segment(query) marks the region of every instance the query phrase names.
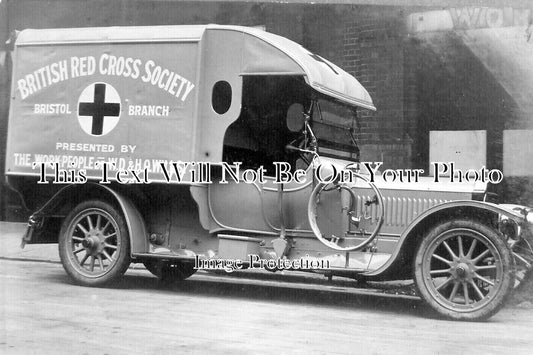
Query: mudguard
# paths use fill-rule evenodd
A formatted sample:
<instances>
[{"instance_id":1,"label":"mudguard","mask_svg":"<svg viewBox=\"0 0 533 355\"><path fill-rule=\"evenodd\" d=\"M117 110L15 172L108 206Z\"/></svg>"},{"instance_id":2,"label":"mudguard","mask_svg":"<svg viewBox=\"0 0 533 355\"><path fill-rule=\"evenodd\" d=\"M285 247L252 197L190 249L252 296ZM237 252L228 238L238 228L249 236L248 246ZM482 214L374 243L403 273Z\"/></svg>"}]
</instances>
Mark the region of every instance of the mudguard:
<instances>
[{"instance_id":1,"label":"mudguard","mask_svg":"<svg viewBox=\"0 0 533 355\"><path fill-rule=\"evenodd\" d=\"M401 267L407 263L408 267L411 263L410 256L414 254L417 240L422 237L418 232L425 229L424 225L431 220L437 220L446 218L451 215L456 215L459 211L465 217L476 215L503 215L513 220L519 225L523 227L528 228L527 220L524 215L516 211L502 207L496 204L486 202L470 200L458 200L439 204L423 212L414 220L411 223L401 235L398 244L393 253L387 262L379 268L364 274L363 277L374 278L389 278L388 275L400 273L397 271L406 269Z\"/></svg>"},{"instance_id":2,"label":"mudguard","mask_svg":"<svg viewBox=\"0 0 533 355\"><path fill-rule=\"evenodd\" d=\"M118 192L105 185L94 183L88 183L82 186L86 193L88 190L97 191L111 197L118 205L125 218L131 243L131 254L144 253L148 251L148 236L146 227L142 216L131 200ZM61 189L45 204L37 211L30 216L28 224L28 228L22 240L22 246L31 241L33 233L40 219L54 212L58 206L69 200L72 196L77 194L81 188L81 185L67 185Z\"/></svg>"}]
</instances>

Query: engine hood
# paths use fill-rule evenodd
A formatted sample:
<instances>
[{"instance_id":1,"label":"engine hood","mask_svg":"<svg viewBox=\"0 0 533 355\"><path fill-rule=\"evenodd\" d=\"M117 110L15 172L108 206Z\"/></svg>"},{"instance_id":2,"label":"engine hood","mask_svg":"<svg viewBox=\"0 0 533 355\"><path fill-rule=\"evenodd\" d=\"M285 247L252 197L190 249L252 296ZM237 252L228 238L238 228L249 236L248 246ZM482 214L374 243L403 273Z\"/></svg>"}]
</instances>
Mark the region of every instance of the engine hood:
<instances>
[{"instance_id":1,"label":"engine hood","mask_svg":"<svg viewBox=\"0 0 533 355\"><path fill-rule=\"evenodd\" d=\"M363 163L359 164L361 169L359 173L369 180L373 178L375 186L381 190L399 190L436 192L452 192L470 194L485 194L488 184L480 181L474 182L451 182L448 178L440 177L438 182L435 182L435 178L430 176L421 176L415 181L408 182L406 178L401 181L399 177L392 181L391 175L384 176L382 171L377 171L372 174L368 171ZM320 161L316 164L322 165L322 176L332 175L334 172L333 166L337 173L346 169L347 164L353 164L353 162L332 158L320 157ZM352 183L348 183L357 188L369 188L368 184L359 179ZM408 174L409 169L398 169Z\"/></svg>"}]
</instances>

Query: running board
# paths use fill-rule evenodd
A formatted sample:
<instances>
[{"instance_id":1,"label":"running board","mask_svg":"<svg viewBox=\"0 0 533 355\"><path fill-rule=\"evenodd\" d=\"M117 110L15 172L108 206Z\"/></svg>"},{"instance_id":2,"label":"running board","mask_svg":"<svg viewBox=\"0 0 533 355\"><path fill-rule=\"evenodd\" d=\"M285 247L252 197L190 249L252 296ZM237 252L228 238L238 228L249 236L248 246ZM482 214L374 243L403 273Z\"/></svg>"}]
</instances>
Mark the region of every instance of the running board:
<instances>
[{"instance_id":1,"label":"running board","mask_svg":"<svg viewBox=\"0 0 533 355\"><path fill-rule=\"evenodd\" d=\"M132 258L137 259L148 259L169 260L186 260L193 261L195 260L195 256L189 255L167 254L169 253L134 253L136 254L132 254Z\"/></svg>"}]
</instances>

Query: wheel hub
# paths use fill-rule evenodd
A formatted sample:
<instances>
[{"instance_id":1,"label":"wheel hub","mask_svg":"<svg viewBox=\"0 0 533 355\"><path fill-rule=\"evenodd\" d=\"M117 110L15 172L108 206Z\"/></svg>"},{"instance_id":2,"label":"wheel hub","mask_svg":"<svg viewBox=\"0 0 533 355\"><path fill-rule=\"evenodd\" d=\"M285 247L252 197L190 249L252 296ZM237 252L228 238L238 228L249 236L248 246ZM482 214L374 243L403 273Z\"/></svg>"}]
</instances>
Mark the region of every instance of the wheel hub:
<instances>
[{"instance_id":1,"label":"wheel hub","mask_svg":"<svg viewBox=\"0 0 533 355\"><path fill-rule=\"evenodd\" d=\"M99 233L95 233L94 235L90 235L87 237L82 241L82 245L87 251L89 253L92 255L96 255L100 253L103 249L104 247L104 243L103 239L100 238Z\"/></svg>"},{"instance_id":2,"label":"wheel hub","mask_svg":"<svg viewBox=\"0 0 533 355\"><path fill-rule=\"evenodd\" d=\"M472 270L468 264L463 262L459 262L456 266L452 268L452 275L454 275L456 280L462 281L469 280L472 278L473 271Z\"/></svg>"}]
</instances>

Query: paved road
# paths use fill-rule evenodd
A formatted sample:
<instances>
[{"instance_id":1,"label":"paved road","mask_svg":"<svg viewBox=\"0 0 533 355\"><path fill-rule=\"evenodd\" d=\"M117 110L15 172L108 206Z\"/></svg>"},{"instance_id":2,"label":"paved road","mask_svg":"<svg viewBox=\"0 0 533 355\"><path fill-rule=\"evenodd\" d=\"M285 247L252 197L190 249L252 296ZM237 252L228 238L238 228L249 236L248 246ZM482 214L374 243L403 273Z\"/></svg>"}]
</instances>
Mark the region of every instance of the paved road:
<instances>
[{"instance_id":1,"label":"paved road","mask_svg":"<svg viewBox=\"0 0 533 355\"><path fill-rule=\"evenodd\" d=\"M354 294L341 287L280 287L264 286L264 280L227 279L208 275L196 275L181 285L162 285L145 270L129 270L121 281L113 288L90 288L75 286L70 283L60 264L52 262L36 262L0 259L0 353L50 354L173 354L186 352L246 354L251 353L336 353L481 354L506 353L531 354L533 347L533 311L507 307L486 323L462 323L431 319L416 300Z\"/></svg>"}]
</instances>

